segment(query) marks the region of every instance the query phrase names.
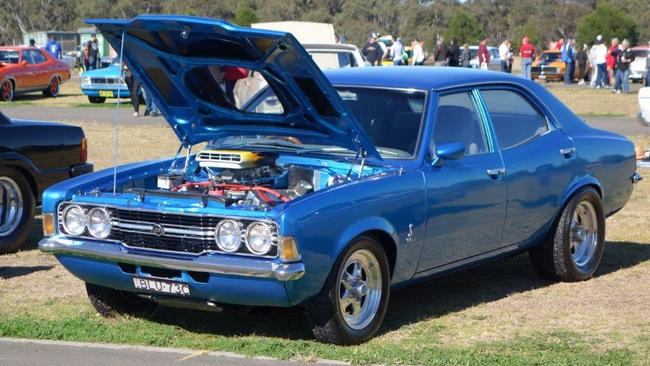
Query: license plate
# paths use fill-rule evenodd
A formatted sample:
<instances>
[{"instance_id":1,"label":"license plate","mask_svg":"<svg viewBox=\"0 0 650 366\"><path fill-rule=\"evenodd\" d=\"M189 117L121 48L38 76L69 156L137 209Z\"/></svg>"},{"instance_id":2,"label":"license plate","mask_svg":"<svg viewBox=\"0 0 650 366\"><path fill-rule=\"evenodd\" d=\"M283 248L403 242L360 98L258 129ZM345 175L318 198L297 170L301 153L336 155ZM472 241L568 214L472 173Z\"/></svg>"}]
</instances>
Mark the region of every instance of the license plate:
<instances>
[{"instance_id":1,"label":"license plate","mask_svg":"<svg viewBox=\"0 0 650 366\"><path fill-rule=\"evenodd\" d=\"M153 279L134 277L133 282L135 289L143 291L166 294L173 295L185 296L189 296L190 292L189 285L183 283L171 281L162 280L158 279Z\"/></svg>"},{"instance_id":2,"label":"license plate","mask_svg":"<svg viewBox=\"0 0 650 366\"><path fill-rule=\"evenodd\" d=\"M107 97L112 98L114 95L113 91L99 91L99 96L102 97Z\"/></svg>"},{"instance_id":3,"label":"license plate","mask_svg":"<svg viewBox=\"0 0 650 366\"><path fill-rule=\"evenodd\" d=\"M546 79L546 75L540 74L539 77L539 79L543 79L542 80Z\"/></svg>"}]
</instances>

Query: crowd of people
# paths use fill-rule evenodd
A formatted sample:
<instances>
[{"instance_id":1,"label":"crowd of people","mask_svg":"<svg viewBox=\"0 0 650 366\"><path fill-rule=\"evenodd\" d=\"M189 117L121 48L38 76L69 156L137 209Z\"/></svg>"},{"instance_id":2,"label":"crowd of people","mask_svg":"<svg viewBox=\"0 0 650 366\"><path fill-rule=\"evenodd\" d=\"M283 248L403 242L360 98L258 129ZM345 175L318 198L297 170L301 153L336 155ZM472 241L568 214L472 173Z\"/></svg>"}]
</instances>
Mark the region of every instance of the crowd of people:
<instances>
[{"instance_id":1,"label":"crowd of people","mask_svg":"<svg viewBox=\"0 0 650 366\"><path fill-rule=\"evenodd\" d=\"M571 38L567 40L563 38L549 43L549 50L561 51L561 59L565 64L564 84L570 84L589 85L596 89L606 88L615 93L630 93L630 66L635 58L627 38L620 42L618 38L612 38L609 48L600 34L591 47L585 44L580 47L576 44L576 40ZM400 37L392 36L392 45L388 47L378 39L378 34L372 33L361 51L371 66L381 66L382 60L390 60L393 65L421 65L430 57L425 53L423 40L416 39L411 43L412 55L408 55ZM489 68L492 56L488 45L490 40L486 38L480 42L476 54L477 61L472 65L473 56L468 44L459 45L455 37L447 44L443 37L439 37L434 48L431 63L435 66ZM540 54L528 36L522 38L518 54L521 60L521 76L532 80L532 64ZM499 69L503 72L511 73L515 54L509 39L504 39L498 47ZM650 74L650 52L646 64L647 70L646 74ZM650 86L650 82L646 76L646 86Z\"/></svg>"}]
</instances>

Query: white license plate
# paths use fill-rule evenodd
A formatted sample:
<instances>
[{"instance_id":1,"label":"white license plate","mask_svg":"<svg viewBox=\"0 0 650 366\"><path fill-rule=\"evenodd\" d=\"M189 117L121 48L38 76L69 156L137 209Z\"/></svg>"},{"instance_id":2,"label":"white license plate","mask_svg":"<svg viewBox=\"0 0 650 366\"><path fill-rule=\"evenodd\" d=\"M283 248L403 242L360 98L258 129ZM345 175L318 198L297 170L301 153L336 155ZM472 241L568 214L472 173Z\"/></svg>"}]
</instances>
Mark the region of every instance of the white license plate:
<instances>
[{"instance_id":1,"label":"white license plate","mask_svg":"<svg viewBox=\"0 0 650 366\"><path fill-rule=\"evenodd\" d=\"M189 285L187 284L172 281L158 280L151 279L145 278L133 277L133 282L135 289L158 293L173 295L185 296L189 296L190 292Z\"/></svg>"},{"instance_id":2,"label":"white license plate","mask_svg":"<svg viewBox=\"0 0 650 366\"><path fill-rule=\"evenodd\" d=\"M539 79L543 79L542 80L546 79L546 75L540 74L539 77Z\"/></svg>"}]
</instances>

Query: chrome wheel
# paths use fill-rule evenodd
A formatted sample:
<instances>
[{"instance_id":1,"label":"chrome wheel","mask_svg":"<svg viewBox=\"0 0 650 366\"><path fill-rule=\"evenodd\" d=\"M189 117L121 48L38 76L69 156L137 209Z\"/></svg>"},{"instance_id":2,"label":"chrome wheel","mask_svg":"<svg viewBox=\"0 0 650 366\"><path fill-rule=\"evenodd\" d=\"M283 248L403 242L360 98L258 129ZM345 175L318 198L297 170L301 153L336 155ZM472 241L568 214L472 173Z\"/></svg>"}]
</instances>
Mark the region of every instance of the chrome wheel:
<instances>
[{"instance_id":1,"label":"chrome wheel","mask_svg":"<svg viewBox=\"0 0 650 366\"><path fill-rule=\"evenodd\" d=\"M569 234L570 250L573 262L581 270L587 267L597 250L598 242L598 217L595 209L592 203L587 200L582 200L575 208L571 220Z\"/></svg>"},{"instance_id":2,"label":"chrome wheel","mask_svg":"<svg viewBox=\"0 0 650 366\"><path fill-rule=\"evenodd\" d=\"M21 191L17 183L12 179L8 177L0 177L0 237L7 236L14 232L19 227L23 214L23 199Z\"/></svg>"},{"instance_id":3,"label":"chrome wheel","mask_svg":"<svg viewBox=\"0 0 650 366\"><path fill-rule=\"evenodd\" d=\"M7 101L11 101L13 100L14 92L12 83L9 81L5 81L2 85L0 89L2 89L0 91L2 96L2 100Z\"/></svg>"},{"instance_id":4,"label":"chrome wheel","mask_svg":"<svg viewBox=\"0 0 650 366\"><path fill-rule=\"evenodd\" d=\"M339 309L346 324L351 328L355 330L359 330L368 326L375 317L380 305L382 294L382 278L381 269L378 261L374 254L368 250L364 249L360 249L349 256L339 276L338 297Z\"/></svg>"}]
</instances>

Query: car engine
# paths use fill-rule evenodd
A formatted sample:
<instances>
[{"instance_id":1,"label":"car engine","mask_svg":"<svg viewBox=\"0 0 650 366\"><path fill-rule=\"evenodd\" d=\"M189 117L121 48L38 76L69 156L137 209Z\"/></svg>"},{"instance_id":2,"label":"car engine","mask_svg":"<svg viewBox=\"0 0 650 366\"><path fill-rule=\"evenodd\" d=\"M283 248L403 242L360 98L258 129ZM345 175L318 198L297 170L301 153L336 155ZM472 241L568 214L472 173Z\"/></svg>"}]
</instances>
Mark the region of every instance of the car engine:
<instances>
[{"instance_id":1,"label":"car engine","mask_svg":"<svg viewBox=\"0 0 650 366\"><path fill-rule=\"evenodd\" d=\"M182 194L187 193L221 199L228 207L237 206L257 208L269 208L305 195L319 189L345 181L346 178L321 167L305 167L292 164L278 164L278 154L235 150L219 150L208 147L197 154L194 160L184 172L162 174L157 177L157 186L159 190Z\"/></svg>"}]
</instances>

